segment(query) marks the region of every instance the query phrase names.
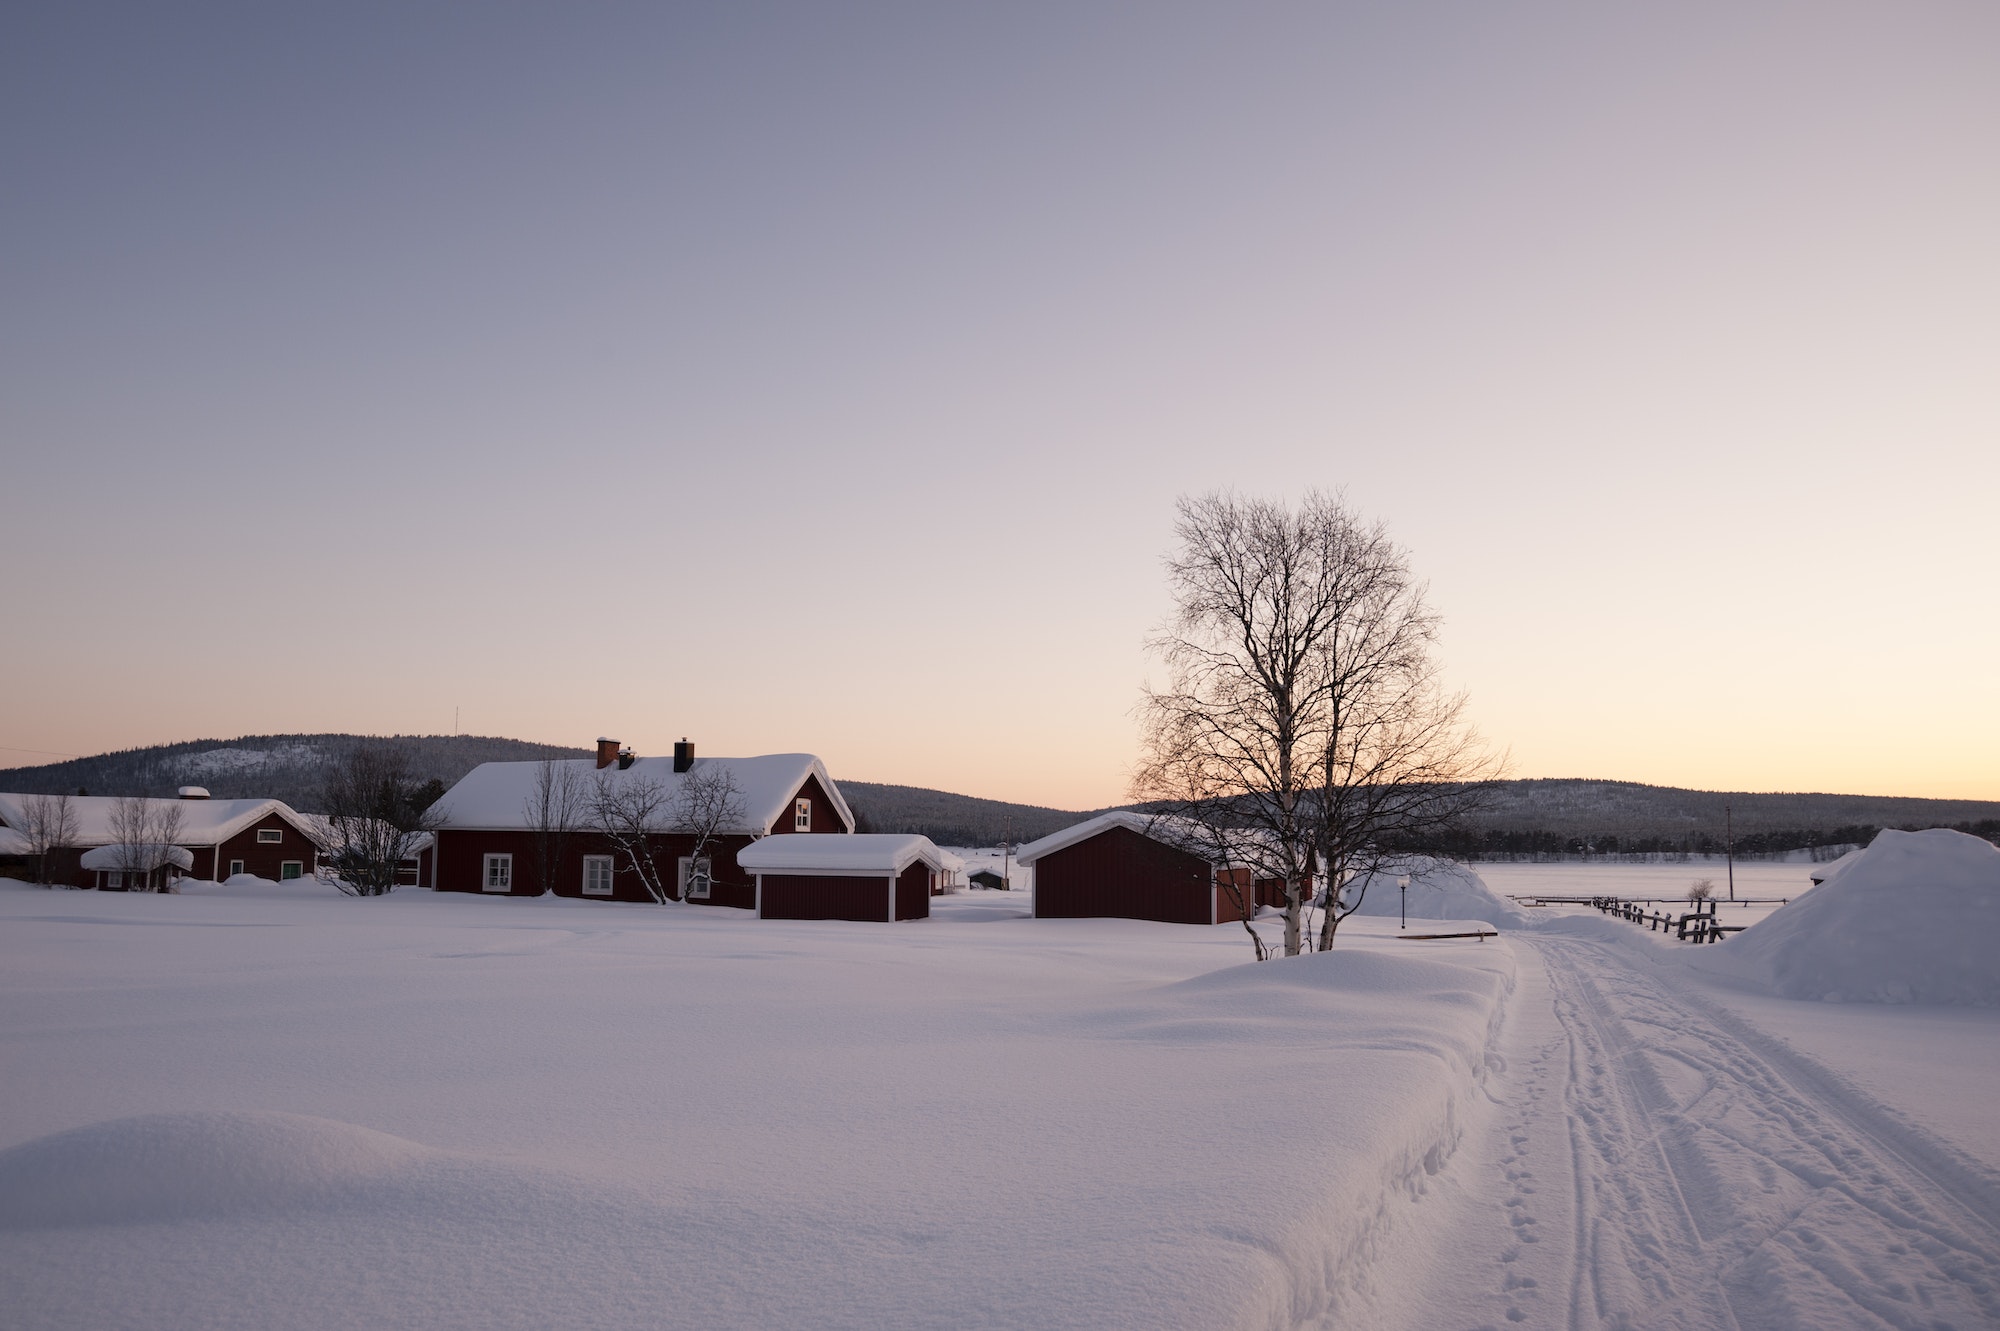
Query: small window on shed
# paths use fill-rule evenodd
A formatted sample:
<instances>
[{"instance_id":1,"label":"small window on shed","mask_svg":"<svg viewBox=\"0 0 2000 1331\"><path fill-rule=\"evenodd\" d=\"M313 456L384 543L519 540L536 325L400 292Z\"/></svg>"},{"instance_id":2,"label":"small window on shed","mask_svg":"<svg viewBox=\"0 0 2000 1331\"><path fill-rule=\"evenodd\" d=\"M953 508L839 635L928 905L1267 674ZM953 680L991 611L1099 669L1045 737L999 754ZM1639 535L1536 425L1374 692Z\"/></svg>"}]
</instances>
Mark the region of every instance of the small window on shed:
<instances>
[{"instance_id":1,"label":"small window on shed","mask_svg":"<svg viewBox=\"0 0 2000 1331\"><path fill-rule=\"evenodd\" d=\"M244 873L244 861L240 859L233 859L229 861L229 867L228 873L231 878Z\"/></svg>"},{"instance_id":2,"label":"small window on shed","mask_svg":"<svg viewBox=\"0 0 2000 1331\"><path fill-rule=\"evenodd\" d=\"M484 875L482 890L487 892L502 893L511 892L512 855L508 853L496 854L487 854L484 859Z\"/></svg>"},{"instance_id":3,"label":"small window on shed","mask_svg":"<svg viewBox=\"0 0 2000 1331\"><path fill-rule=\"evenodd\" d=\"M795 801L795 825L794 830L800 832L810 832L812 805L810 799L800 798Z\"/></svg>"},{"instance_id":4,"label":"small window on shed","mask_svg":"<svg viewBox=\"0 0 2000 1331\"><path fill-rule=\"evenodd\" d=\"M258 828L256 840L260 844L277 844L282 842L282 829L274 828Z\"/></svg>"},{"instance_id":5,"label":"small window on shed","mask_svg":"<svg viewBox=\"0 0 2000 1331\"><path fill-rule=\"evenodd\" d=\"M583 877L582 892L586 895L609 896L613 894L613 856L586 855L583 860Z\"/></svg>"},{"instance_id":6,"label":"small window on shed","mask_svg":"<svg viewBox=\"0 0 2000 1331\"><path fill-rule=\"evenodd\" d=\"M303 861L287 861L281 862L280 879L284 881L296 880L303 876Z\"/></svg>"}]
</instances>

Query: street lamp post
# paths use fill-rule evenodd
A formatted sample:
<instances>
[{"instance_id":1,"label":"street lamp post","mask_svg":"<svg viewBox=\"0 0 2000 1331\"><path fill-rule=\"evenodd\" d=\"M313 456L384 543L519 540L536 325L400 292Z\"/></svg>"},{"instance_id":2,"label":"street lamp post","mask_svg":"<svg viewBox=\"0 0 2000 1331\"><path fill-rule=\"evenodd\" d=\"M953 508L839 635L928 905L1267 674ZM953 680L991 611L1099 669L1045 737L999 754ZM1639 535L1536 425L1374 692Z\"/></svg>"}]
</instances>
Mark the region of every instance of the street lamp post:
<instances>
[{"instance_id":1,"label":"street lamp post","mask_svg":"<svg viewBox=\"0 0 2000 1331\"><path fill-rule=\"evenodd\" d=\"M1410 881L1408 876L1401 876L1398 881L1399 895L1399 901L1401 908L1401 921L1399 928L1407 928L1407 889Z\"/></svg>"}]
</instances>

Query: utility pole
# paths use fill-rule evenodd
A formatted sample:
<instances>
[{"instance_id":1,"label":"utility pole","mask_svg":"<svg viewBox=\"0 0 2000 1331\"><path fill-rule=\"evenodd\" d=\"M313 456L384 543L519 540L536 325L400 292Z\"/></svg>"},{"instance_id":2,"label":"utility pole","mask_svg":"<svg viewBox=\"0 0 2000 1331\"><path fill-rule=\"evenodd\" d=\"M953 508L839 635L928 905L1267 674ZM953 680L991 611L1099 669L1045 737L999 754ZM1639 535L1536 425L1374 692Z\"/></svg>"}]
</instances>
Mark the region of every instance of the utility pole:
<instances>
[{"instance_id":1,"label":"utility pole","mask_svg":"<svg viewBox=\"0 0 2000 1331\"><path fill-rule=\"evenodd\" d=\"M1733 812L1730 806L1725 805L1726 823L1726 860L1728 879L1728 894L1730 902L1734 903L1733 874Z\"/></svg>"},{"instance_id":2,"label":"utility pole","mask_svg":"<svg viewBox=\"0 0 2000 1331\"><path fill-rule=\"evenodd\" d=\"M1011 845L1011 817L1003 819L1003 834L1001 842L1001 848L1003 852L1003 869L1002 880L1003 890L1011 890L1011 872L1010 867Z\"/></svg>"}]
</instances>

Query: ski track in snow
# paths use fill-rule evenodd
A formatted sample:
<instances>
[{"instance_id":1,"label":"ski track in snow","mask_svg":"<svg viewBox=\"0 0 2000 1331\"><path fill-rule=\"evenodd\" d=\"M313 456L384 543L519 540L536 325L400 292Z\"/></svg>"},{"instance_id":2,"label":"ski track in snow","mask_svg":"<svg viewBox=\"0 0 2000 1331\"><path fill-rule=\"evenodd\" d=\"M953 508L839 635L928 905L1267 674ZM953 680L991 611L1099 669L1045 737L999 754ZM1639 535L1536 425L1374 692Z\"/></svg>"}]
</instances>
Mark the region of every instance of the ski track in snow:
<instances>
[{"instance_id":1,"label":"ski track in snow","mask_svg":"<svg viewBox=\"0 0 2000 1331\"><path fill-rule=\"evenodd\" d=\"M1515 1058L1483 1150L1466 1151L1472 1205L1455 1224L1433 1281L1466 1288L1461 1325L1831 1331L1836 1328L1966 1329L2000 1325L2000 1179L1898 1121L1831 1075L1682 986L1597 941L1523 931L1512 938L1541 958L1538 982L1521 986L1510 1040ZM1482 1285L1476 1263L1499 1273Z\"/></svg>"}]
</instances>

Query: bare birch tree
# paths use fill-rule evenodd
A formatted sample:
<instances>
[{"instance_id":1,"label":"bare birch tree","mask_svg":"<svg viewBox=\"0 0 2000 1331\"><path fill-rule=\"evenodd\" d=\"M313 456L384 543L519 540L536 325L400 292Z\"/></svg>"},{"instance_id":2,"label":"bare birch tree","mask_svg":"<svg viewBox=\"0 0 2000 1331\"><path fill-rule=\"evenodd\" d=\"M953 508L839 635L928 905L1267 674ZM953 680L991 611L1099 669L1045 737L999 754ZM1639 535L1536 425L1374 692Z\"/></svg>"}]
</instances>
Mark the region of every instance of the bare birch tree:
<instances>
[{"instance_id":1,"label":"bare birch tree","mask_svg":"<svg viewBox=\"0 0 2000 1331\"><path fill-rule=\"evenodd\" d=\"M350 750L329 769L321 796L326 809L324 825L336 885L347 895L363 897L384 896L393 891L403 863L418 853L425 837L440 824L426 785L413 774L407 753L392 745L363 742Z\"/></svg>"},{"instance_id":2,"label":"bare birch tree","mask_svg":"<svg viewBox=\"0 0 2000 1331\"><path fill-rule=\"evenodd\" d=\"M1221 493L1181 499L1168 571L1176 612L1149 644L1168 668L1168 684L1143 699L1144 750L1133 793L1209 830L1205 833L1255 876L1284 882L1284 954L1330 946L1339 922L1361 904L1341 892L1406 848L1451 825L1475 804L1499 769L1463 721L1464 699L1442 693L1431 655L1438 624L1402 552L1379 524L1365 524L1336 496L1312 492L1297 507ZM1328 884L1318 939L1304 936L1316 870Z\"/></svg>"},{"instance_id":3,"label":"bare birch tree","mask_svg":"<svg viewBox=\"0 0 2000 1331\"><path fill-rule=\"evenodd\" d=\"M138 797L124 797L114 801L110 813L110 830L117 864L128 890L153 891L164 890L166 884L154 882L154 875L170 863L183 821L183 811L178 802Z\"/></svg>"},{"instance_id":4,"label":"bare birch tree","mask_svg":"<svg viewBox=\"0 0 2000 1331\"><path fill-rule=\"evenodd\" d=\"M692 837L688 883L681 885L686 895L706 898L712 877L709 852L711 843L724 833L741 828L746 818L741 791L730 769L699 762L682 779L675 791L670 826L674 832Z\"/></svg>"},{"instance_id":5,"label":"bare birch tree","mask_svg":"<svg viewBox=\"0 0 2000 1331\"><path fill-rule=\"evenodd\" d=\"M524 799L523 814L532 836L540 891L545 894L554 891L575 834L582 830L589 815L591 792L583 772L569 760L547 759L538 762L529 796Z\"/></svg>"},{"instance_id":6,"label":"bare birch tree","mask_svg":"<svg viewBox=\"0 0 2000 1331\"><path fill-rule=\"evenodd\" d=\"M22 830L29 846L29 853L37 860L37 882L46 886L50 884L50 858L56 851L77 845L79 837L79 825L71 795L65 793L53 795L43 794L28 797L23 804L25 826Z\"/></svg>"},{"instance_id":7,"label":"bare birch tree","mask_svg":"<svg viewBox=\"0 0 2000 1331\"><path fill-rule=\"evenodd\" d=\"M590 792L590 817L593 828L610 844L616 857L622 857L652 900L661 905L679 899L661 873L654 855L653 838L667 830L669 819L669 796L664 786L653 777L607 769L598 771Z\"/></svg>"}]
</instances>

